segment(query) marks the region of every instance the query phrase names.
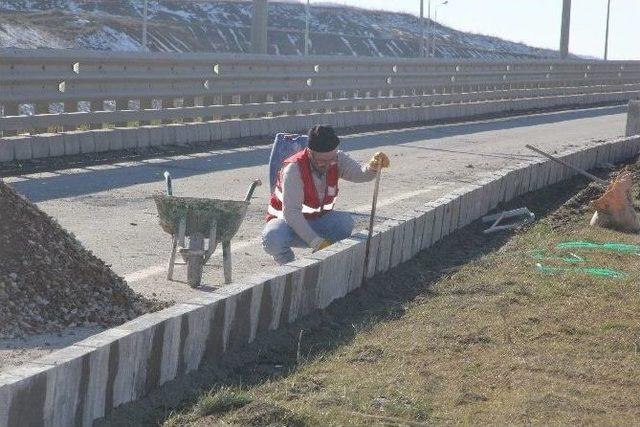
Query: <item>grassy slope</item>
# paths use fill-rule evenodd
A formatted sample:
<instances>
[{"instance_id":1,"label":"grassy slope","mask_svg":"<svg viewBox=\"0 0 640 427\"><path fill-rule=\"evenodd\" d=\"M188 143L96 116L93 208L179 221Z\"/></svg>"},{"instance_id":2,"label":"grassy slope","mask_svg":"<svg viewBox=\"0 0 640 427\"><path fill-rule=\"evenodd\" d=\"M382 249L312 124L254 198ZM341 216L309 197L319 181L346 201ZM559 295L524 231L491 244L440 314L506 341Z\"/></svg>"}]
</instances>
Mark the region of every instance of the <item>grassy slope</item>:
<instances>
[{"instance_id":1,"label":"grassy slope","mask_svg":"<svg viewBox=\"0 0 640 427\"><path fill-rule=\"evenodd\" d=\"M443 277L407 304L405 314L361 328L350 342L300 366L288 376L233 391L242 402L216 411L202 410L203 405L166 419L166 425L196 424L205 425L216 422L247 424L352 424L393 422L436 423L637 424L640 420L640 369L639 256L600 252L572 251L587 259L587 266L606 267L628 272L622 280L571 273L545 275L535 269L536 262L559 266L571 266L559 260L536 261L529 252L536 249L552 249L556 243L568 240L639 243L638 237L588 227L589 214L573 212L573 216L558 222L548 219L519 234L499 250L472 261L457 271ZM227 401L230 389L207 395L209 400ZM429 261L424 256L419 259L428 275Z\"/></svg>"}]
</instances>

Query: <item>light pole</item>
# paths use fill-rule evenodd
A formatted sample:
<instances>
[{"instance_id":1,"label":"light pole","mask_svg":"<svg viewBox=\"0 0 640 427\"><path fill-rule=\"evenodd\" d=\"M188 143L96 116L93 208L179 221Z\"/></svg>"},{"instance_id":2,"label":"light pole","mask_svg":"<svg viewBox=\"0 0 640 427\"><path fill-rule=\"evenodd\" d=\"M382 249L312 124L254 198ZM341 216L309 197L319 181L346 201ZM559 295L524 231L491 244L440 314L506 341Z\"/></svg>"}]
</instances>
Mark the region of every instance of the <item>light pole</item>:
<instances>
[{"instance_id":1,"label":"light pole","mask_svg":"<svg viewBox=\"0 0 640 427\"><path fill-rule=\"evenodd\" d=\"M560 55L562 59L566 59L568 56L569 43L570 33L570 26L571 4L571 0L563 0L562 11L561 23L560 46Z\"/></svg>"},{"instance_id":2,"label":"light pole","mask_svg":"<svg viewBox=\"0 0 640 427\"><path fill-rule=\"evenodd\" d=\"M419 46L419 57L424 57L425 34L424 15L424 0L420 0L420 14L419 23L421 31L421 36Z\"/></svg>"},{"instance_id":3,"label":"light pole","mask_svg":"<svg viewBox=\"0 0 640 427\"><path fill-rule=\"evenodd\" d=\"M432 32L431 40L432 44L432 56L435 57L436 38L435 33L435 29L436 31L435 25L437 21L437 16L438 6L443 6L448 4L448 0L446 0L438 4L437 2L435 6L434 7L434 19L432 25L431 25L433 29Z\"/></svg>"},{"instance_id":4,"label":"light pole","mask_svg":"<svg viewBox=\"0 0 640 427\"><path fill-rule=\"evenodd\" d=\"M251 52L258 54L267 54L268 30L268 4L267 0L252 0L252 13L251 36Z\"/></svg>"},{"instance_id":5,"label":"light pole","mask_svg":"<svg viewBox=\"0 0 640 427\"><path fill-rule=\"evenodd\" d=\"M310 39L309 39L310 17L310 0L307 0L306 5L305 29L304 50L304 55L308 57L309 51L309 45Z\"/></svg>"},{"instance_id":6,"label":"light pole","mask_svg":"<svg viewBox=\"0 0 640 427\"><path fill-rule=\"evenodd\" d=\"M148 7L147 0L144 0L143 14L143 18L142 39L142 47L143 51L147 51L147 17Z\"/></svg>"},{"instance_id":7,"label":"light pole","mask_svg":"<svg viewBox=\"0 0 640 427\"><path fill-rule=\"evenodd\" d=\"M610 12L610 8L611 0L607 0L607 7L606 28L605 36L604 57L605 62L608 58L608 46L609 32Z\"/></svg>"},{"instance_id":8,"label":"light pole","mask_svg":"<svg viewBox=\"0 0 640 427\"><path fill-rule=\"evenodd\" d=\"M424 38L430 33L431 5L431 0L428 0L427 7L427 18L426 23L424 17L424 0L420 0L420 26L421 34L420 45L420 49L419 56L424 57L429 56L428 51L429 43L427 38ZM425 34L426 29L426 36Z\"/></svg>"}]
</instances>

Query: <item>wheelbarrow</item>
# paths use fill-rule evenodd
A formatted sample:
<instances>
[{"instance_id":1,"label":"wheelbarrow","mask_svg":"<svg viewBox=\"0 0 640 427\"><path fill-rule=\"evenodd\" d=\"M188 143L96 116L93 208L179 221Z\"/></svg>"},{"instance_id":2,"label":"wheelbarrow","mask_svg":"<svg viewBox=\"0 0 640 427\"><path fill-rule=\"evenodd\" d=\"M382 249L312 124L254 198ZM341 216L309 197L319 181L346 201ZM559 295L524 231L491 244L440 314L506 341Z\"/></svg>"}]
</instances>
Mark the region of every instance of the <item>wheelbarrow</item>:
<instances>
[{"instance_id":1,"label":"wheelbarrow","mask_svg":"<svg viewBox=\"0 0 640 427\"><path fill-rule=\"evenodd\" d=\"M174 265L179 264L187 266L187 282L193 289L201 285L203 267L214 253L218 242L222 242L223 268L225 285L232 282L232 269L230 241L237 232L245 216L255 188L261 184L260 180L253 180L243 201L211 199L173 196L170 173L165 172L167 194L157 194L153 196L157 209L161 228L172 236L171 252L169 257L167 280L173 280ZM176 261L177 252L181 255L183 262ZM209 240L205 251L205 239ZM188 246L184 245L188 236Z\"/></svg>"}]
</instances>

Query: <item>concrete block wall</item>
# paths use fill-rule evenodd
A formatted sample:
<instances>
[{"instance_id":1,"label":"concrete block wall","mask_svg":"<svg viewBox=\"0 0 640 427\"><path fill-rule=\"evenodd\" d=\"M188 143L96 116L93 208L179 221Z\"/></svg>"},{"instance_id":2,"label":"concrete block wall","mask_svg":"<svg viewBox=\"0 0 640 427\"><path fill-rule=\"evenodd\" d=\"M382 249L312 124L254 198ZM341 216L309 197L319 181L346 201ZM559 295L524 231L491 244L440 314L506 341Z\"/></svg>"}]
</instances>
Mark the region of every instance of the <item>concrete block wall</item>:
<instances>
[{"instance_id":1,"label":"concrete block wall","mask_svg":"<svg viewBox=\"0 0 640 427\"><path fill-rule=\"evenodd\" d=\"M640 91L553 96L510 100L499 100L454 104L445 104L366 111L353 111L329 113L316 113L305 115L270 117L241 120L237 119L152 126L128 127L117 127L113 129L100 129L0 138L0 162L35 159L87 153L122 150L143 150L149 147L165 145L188 145L251 136L261 136L270 137L279 131L306 132L314 123L325 123L338 128L356 126L382 124L396 124L435 120L459 119L497 113L512 113L540 108L571 106L585 106L607 102L623 102L640 97ZM638 132L639 117L629 114L627 134ZM635 111L640 109L632 100L629 109Z\"/></svg>"},{"instance_id":2,"label":"concrete block wall","mask_svg":"<svg viewBox=\"0 0 640 427\"><path fill-rule=\"evenodd\" d=\"M232 284L213 294L201 296L158 312L146 315L6 372L0 372L0 426L44 426L77 425L89 426L94 420L105 416L115 407L142 397L163 384L196 369L204 363L214 363L226 352L240 349L270 331L280 328L327 306L360 286L363 273L367 231L361 231L329 248L239 283ZM409 259L451 233L486 214L500 203L570 177L574 173L553 162L545 160L533 160L484 175L476 182L374 227L366 276L382 273ZM558 156L564 160L588 170L602 163L615 163L636 155L640 150L640 135L568 150Z\"/></svg>"},{"instance_id":3,"label":"concrete block wall","mask_svg":"<svg viewBox=\"0 0 640 427\"><path fill-rule=\"evenodd\" d=\"M640 100L633 100L629 102L628 109L627 117L626 130L625 136L629 136L636 135L640 134Z\"/></svg>"}]
</instances>

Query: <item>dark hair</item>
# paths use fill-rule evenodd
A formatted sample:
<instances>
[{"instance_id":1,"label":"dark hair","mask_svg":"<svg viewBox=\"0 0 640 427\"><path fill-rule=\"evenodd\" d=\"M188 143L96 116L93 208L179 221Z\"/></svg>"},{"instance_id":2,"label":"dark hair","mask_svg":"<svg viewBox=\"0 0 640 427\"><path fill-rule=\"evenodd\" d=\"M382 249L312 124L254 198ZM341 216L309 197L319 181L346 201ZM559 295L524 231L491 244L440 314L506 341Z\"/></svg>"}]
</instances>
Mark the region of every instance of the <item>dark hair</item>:
<instances>
[{"instance_id":1,"label":"dark hair","mask_svg":"<svg viewBox=\"0 0 640 427\"><path fill-rule=\"evenodd\" d=\"M309 130L308 137L308 146L310 150L318 152L329 152L335 149L340 144L340 140L331 126L325 125L316 125Z\"/></svg>"}]
</instances>

